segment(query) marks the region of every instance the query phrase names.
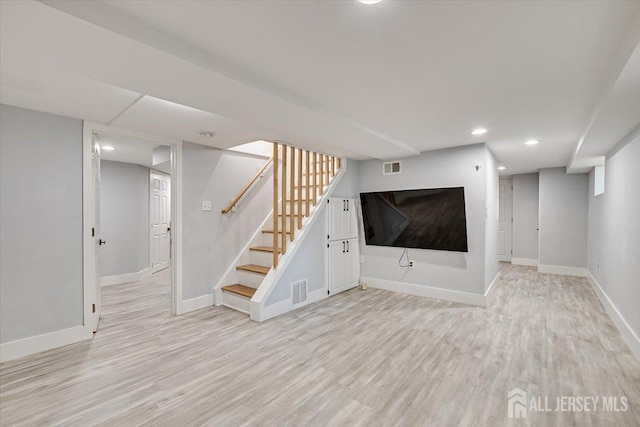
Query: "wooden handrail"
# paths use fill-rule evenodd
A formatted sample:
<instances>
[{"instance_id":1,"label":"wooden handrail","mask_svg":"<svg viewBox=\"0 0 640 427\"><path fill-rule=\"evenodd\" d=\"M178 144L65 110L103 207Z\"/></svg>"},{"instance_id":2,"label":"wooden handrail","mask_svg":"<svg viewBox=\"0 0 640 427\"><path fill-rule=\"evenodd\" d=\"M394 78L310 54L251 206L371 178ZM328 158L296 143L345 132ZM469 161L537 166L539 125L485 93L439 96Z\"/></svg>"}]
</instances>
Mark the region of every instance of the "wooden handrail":
<instances>
[{"instance_id":1,"label":"wooden handrail","mask_svg":"<svg viewBox=\"0 0 640 427\"><path fill-rule=\"evenodd\" d=\"M275 157L271 157L252 179L241 191L231 203L228 207L222 210L222 213L225 214L229 213L244 195L254 184L262 175L266 169L273 161Z\"/></svg>"}]
</instances>

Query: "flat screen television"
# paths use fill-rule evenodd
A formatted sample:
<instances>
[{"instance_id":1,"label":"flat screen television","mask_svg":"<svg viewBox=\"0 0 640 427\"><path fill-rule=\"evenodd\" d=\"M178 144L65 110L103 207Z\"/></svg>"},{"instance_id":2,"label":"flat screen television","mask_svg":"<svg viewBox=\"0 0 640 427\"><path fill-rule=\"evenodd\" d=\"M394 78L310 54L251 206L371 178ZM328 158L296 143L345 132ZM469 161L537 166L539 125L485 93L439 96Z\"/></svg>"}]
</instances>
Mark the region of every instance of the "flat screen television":
<instances>
[{"instance_id":1,"label":"flat screen television","mask_svg":"<svg viewBox=\"0 0 640 427\"><path fill-rule=\"evenodd\" d=\"M428 249L464 252L468 252L465 205L464 187L360 193L366 244L370 245Z\"/></svg>"}]
</instances>

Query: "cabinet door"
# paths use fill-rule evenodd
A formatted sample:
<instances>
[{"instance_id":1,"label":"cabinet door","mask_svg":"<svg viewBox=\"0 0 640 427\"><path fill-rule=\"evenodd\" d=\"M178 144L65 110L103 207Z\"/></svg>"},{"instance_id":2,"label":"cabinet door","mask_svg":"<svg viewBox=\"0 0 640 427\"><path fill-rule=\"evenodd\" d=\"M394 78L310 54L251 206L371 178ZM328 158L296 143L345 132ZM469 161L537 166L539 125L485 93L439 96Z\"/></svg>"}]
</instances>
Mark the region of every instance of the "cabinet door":
<instances>
[{"instance_id":1,"label":"cabinet door","mask_svg":"<svg viewBox=\"0 0 640 427\"><path fill-rule=\"evenodd\" d=\"M340 198L328 198L329 202L327 207L328 225L327 234L329 235L328 239L332 241L344 239L344 222L345 206L344 199Z\"/></svg>"},{"instance_id":2,"label":"cabinet door","mask_svg":"<svg viewBox=\"0 0 640 427\"><path fill-rule=\"evenodd\" d=\"M344 239L358 238L358 224L357 220L358 210L355 199L345 199L344 226Z\"/></svg>"},{"instance_id":3,"label":"cabinet door","mask_svg":"<svg viewBox=\"0 0 640 427\"><path fill-rule=\"evenodd\" d=\"M341 240L339 241L331 241L327 244L329 245L327 259L328 257L328 283L330 296L345 290L345 262L344 262L346 254L346 241Z\"/></svg>"},{"instance_id":4,"label":"cabinet door","mask_svg":"<svg viewBox=\"0 0 640 427\"><path fill-rule=\"evenodd\" d=\"M350 239L346 241L347 251L344 258L345 266L345 290L355 287L359 284L360 267L359 258L359 246L358 239Z\"/></svg>"}]
</instances>

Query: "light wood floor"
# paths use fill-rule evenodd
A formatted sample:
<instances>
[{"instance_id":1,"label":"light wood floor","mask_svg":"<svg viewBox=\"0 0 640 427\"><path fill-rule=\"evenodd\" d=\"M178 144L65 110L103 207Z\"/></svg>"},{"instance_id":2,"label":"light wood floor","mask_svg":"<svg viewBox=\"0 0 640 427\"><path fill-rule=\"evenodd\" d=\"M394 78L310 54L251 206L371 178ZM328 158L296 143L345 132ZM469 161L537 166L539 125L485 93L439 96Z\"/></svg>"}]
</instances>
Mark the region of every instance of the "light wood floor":
<instances>
[{"instance_id":1,"label":"light wood floor","mask_svg":"<svg viewBox=\"0 0 640 427\"><path fill-rule=\"evenodd\" d=\"M111 286L104 289L102 326L92 342L82 343L1 365L0 378L0 424L5 425L88 425L134 426L341 425L379 426L384 425L486 426L515 425L640 425L640 363L630 352L585 279L537 273L534 269L503 264L493 303L486 309L370 289L362 291L355 289L261 324L250 321L245 315L223 307L215 307L173 318L169 313L169 286L164 275L142 283ZM540 396L626 396L631 406L627 412L530 413L526 420L507 420L507 392L515 387Z\"/></svg>"}]
</instances>

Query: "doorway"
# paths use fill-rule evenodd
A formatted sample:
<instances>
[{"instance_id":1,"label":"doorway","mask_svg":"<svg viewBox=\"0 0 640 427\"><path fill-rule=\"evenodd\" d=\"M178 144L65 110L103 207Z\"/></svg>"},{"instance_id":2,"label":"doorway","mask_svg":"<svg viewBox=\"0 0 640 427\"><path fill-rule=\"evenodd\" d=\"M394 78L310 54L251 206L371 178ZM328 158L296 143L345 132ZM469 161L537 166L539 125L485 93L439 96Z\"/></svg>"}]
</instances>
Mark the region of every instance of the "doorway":
<instances>
[{"instance_id":1,"label":"doorway","mask_svg":"<svg viewBox=\"0 0 640 427\"><path fill-rule=\"evenodd\" d=\"M103 293L113 293L116 288L123 290L129 285L149 283L167 285L162 292L167 311L178 315L181 311L181 285L177 280L181 269L179 238L181 231L178 186L174 184L179 181L181 168L179 162L181 151L181 142L108 126L85 122L83 149L83 179L85 183L83 200L84 244L84 283L85 327L98 330L103 301Z\"/></svg>"}]
</instances>

